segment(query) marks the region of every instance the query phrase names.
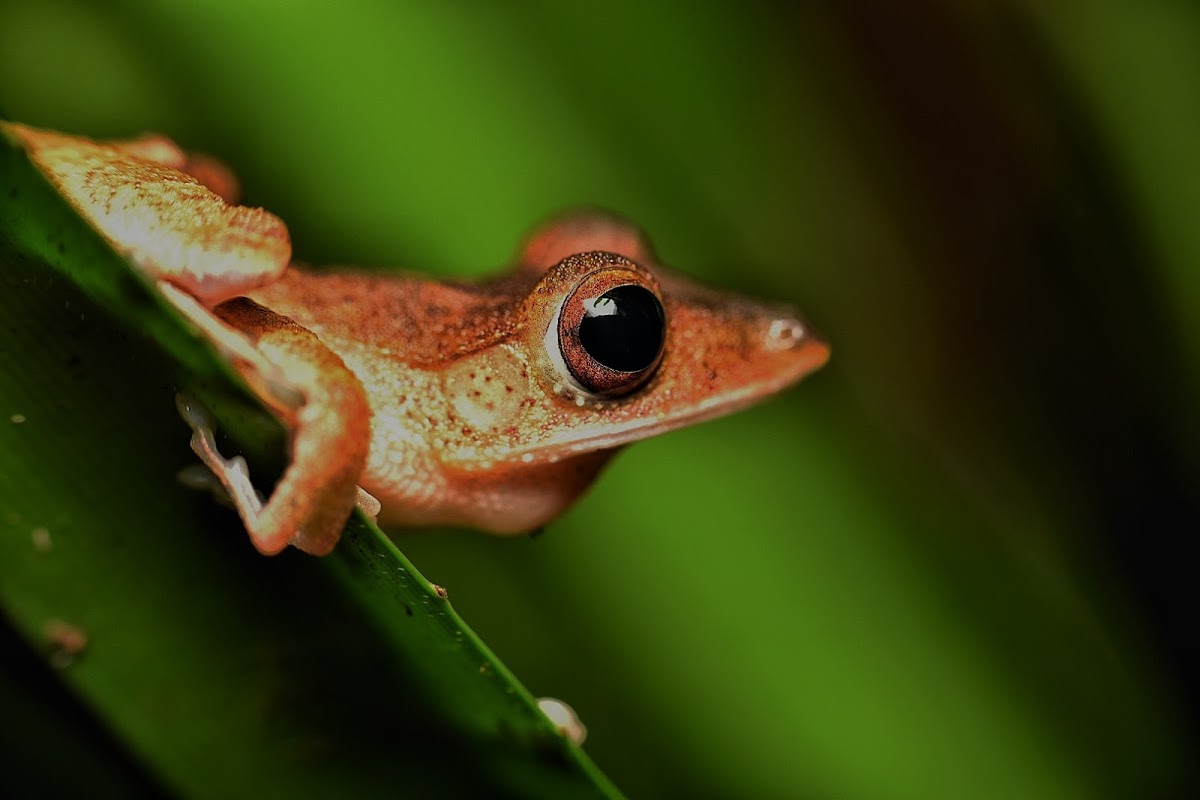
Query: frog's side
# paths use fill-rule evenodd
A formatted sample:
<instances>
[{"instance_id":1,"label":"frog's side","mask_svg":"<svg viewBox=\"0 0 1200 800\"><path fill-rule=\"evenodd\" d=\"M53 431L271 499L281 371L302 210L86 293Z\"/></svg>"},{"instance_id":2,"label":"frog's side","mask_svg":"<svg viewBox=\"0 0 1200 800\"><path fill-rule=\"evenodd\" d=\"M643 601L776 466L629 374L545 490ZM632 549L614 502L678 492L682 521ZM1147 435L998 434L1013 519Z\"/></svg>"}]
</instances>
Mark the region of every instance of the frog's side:
<instances>
[{"instance_id":1,"label":"frog's side","mask_svg":"<svg viewBox=\"0 0 1200 800\"><path fill-rule=\"evenodd\" d=\"M226 352L264 399L293 430L293 462L265 508L238 503L255 543L263 552L277 552L289 541L312 553L330 550L354 501L355 482L382 501L382 520L408 524L457 523L502 533L528 531L546 523L579 496L620 445L740 408L783 388L824 363L828 351L788 309L704 289L662 268L642 233L620 219L594 212L565 217L541 228L524 245L509 275L475 284L441 282L411 275L342 271L315 273L287 267L286 228L265 212L229 208L216 198L196 200L197 184L176 171L188 167L187 157L160 138L108 146L12 126L61 192L115 244L161 282L164 293ZM596 323L626 325L616 306L640 320L616 351L595 339ZM240 478L209 446L196 448L237 498ZM206 162L203 177L224 197L233 193L232 178ZM203 207L197 223L179 207ZM129 195L128 175L136 174L138 188ZM148 141L160 150L147 157Z\"/></svg>"},{"instance_id":2,"label":"frog's side","mask_svg":"<svg viewBox=\"0 0 1200 800\"><path fill-rule=\"evenodd\" d=\"M502 533L529 531L545 524L582 492L616 450L610 449L563 458L535 446L553 434L553 423L537 378L540 368L517 341L520 307L533 281L511 279L488 284L455 286L413 276L334 272L321 274L291 269L276 283L250 293L251 299L292 319L315 333L361 380L371 412L371 445L360 485L381 502L381 521L409 525L452 523Z\"/></svg>"}]
</instances>

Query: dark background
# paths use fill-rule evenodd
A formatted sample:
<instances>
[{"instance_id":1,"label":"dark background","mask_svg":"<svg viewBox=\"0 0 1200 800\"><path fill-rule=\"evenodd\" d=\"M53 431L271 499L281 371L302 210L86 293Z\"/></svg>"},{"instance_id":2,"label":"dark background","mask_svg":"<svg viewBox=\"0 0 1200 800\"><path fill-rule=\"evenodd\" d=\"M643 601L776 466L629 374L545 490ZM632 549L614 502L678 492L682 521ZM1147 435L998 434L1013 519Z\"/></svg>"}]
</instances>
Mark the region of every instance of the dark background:
<instances>
[{"instance_id":1,"label":"dark background","mask_svg":"<svg viewBox=\"0 0 1200 800\"><path fill-rule=\"evenodd\" d=\"M155 130L226 159L243 178L248 198L287 220L299 260L394 265L453 275L483 274L503 264L531 224L564 206L600 203L641 221L667 262L711 282L799 304L834 346L831 365L799 387L753 411L639 445L622 455L586 500L536 540L502 541L471 534L400 536L400 546L534 693L569 700L592 731L587 751L629 793L827 797L1083 797L1173 795L1194 779L1195 565L1183 552L1197 530L1197 389L1200 369L1200 7L1183 2L849 2L772 4L507 3L506 10L368 2L306 4L213 0L181 6L123 0L105 10L66 0L0 2L0 106L17 121L103 138Z\"/></svg>"}]
</instances>

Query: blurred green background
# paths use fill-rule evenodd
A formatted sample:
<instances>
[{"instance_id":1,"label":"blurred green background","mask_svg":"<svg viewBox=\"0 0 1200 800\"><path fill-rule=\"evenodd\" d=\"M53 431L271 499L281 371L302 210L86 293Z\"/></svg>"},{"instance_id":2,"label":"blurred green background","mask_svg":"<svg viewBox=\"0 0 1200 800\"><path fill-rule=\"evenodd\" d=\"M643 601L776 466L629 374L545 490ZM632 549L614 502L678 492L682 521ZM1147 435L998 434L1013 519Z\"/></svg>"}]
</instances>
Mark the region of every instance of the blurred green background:
<instances>
[{"instance_id":1,"label":"blurred green background","mask_svg":"<svg viewBox=\"0 0 1200 800\"><path fill-rule=\"evenodd\" d=\"M155 130L227 160L242 177L248 198L287 220L300 261L398 265L450 275L482 275L502 265L531 224L562 207L599 203L634 217L650 231L665 261L713 283L799 304L834 347L832 364L798 388L747 413L640 444L621 456L584 501L535 540L496 540L470 533L401 535L399 545L532 692L570 701L590 730L587 752L631 796L988 797L1061 798L1176 796L1195 786L1194 626L1185 620L1198 592L1183 546L1197 531L1200 369L1200 6L1175 2L984 0L906 4L858 1L796 4L510 3L503 9L358 0L329 4L220 0L185 4L3 0L0 4L0 109L21 122L103 138Z\"/></svg>"}]
</instances>

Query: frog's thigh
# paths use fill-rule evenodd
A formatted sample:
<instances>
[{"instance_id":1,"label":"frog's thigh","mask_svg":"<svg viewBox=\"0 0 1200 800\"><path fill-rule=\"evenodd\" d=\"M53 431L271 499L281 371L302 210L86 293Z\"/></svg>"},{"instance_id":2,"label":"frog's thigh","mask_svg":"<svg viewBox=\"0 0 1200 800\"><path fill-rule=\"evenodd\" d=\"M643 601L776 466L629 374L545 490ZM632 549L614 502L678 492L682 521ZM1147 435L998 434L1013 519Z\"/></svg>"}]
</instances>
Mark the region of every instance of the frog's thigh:
<instances>
[{"instance_id":1,"label":"frog's thigh","mask_svg":"<svg viewBox=\"0 0 1200 800\"><path fill-rule=\"evenodd\" d=\"M357 486L366 465L370 440L370 411L362 385L352 371L311 332L296 323L245 298L236 298L213 309L218 317L249 336L257 350L276 366L285 381L299 391L304 401L299 407L280 406L269 391L267 397L291 431L291 462L250 532L256 546L264 553L276 553L290 542L312 554L326 554L333 548L358 496ZM256 375L246 375L255 383L262 384Z\"/></svg>"},{"instance_id":2,"label":"frog's thigh","mask_svg":"<svg viewBox=\"0 0 1200 800\"><path fill-rule=\"evenodd\" d=\"M231 192L232 174L203 159L187 155L165 137L152 136L127 142L103 143L2 123L6 131L21 138L34 161L61 194L119 251L129 257L143 272L157 279L165 279L212 305L274 281L289 267L291 250L290 239L284 222L262 209L228 204L219 194Z\"/></svg>"},{"instance_id":3,"label":"frog's thigh","mask_svg":"<svg viewBox=\"0 0 1200 800\"><path fill-rule=\"evenodd\" d=\"M134 139L109 141L109 144L128 154L151 161L189 175L229 204L235 204L240 196L240 184L232 170L221 161L205 154L185 151L169 138L160 134L146 133Z\"/></svg>"}]
</instances>

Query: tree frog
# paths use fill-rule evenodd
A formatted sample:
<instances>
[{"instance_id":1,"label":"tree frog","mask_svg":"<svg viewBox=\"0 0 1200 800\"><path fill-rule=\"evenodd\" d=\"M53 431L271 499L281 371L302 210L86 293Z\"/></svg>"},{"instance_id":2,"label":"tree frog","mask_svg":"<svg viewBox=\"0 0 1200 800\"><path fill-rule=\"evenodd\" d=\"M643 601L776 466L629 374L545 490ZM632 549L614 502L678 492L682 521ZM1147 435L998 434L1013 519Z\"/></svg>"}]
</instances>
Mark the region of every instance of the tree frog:
<instances>
[{"instance_id":1,"label":"tree frog","mask_svg":"<svg viewBox=\"0 0 1200 800\"><path fill-rule=\"evenodd\" d=\"M590 210L568 214L541 225L526 239L505 275L475 283L348 269L313 271L292 264L287 226L270 212L236 205L237 183L232 173L213 159L187 154L163 136L104 143L0 122L68 202L140 270L219 350L290 431L290 464L265 503L250 484L244 462L221 457L201 411L185 403L183 410L194 428L193 447L230 494L258 551L274 555L291 544L312 555L329 553L355 503L374 505L382 522L409 525L455 524L507 535L538 529L577 499L622 445L728 413L778 392L825 363L829 350L792 309L705 288L664 267L644 233L620 217Z\"/></svg>"}]
</instances>

